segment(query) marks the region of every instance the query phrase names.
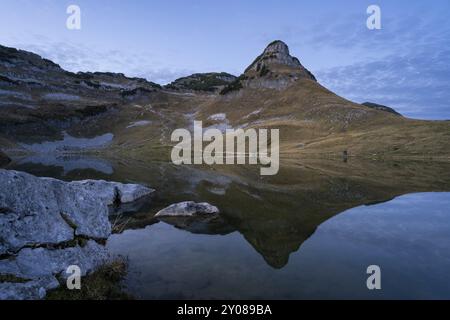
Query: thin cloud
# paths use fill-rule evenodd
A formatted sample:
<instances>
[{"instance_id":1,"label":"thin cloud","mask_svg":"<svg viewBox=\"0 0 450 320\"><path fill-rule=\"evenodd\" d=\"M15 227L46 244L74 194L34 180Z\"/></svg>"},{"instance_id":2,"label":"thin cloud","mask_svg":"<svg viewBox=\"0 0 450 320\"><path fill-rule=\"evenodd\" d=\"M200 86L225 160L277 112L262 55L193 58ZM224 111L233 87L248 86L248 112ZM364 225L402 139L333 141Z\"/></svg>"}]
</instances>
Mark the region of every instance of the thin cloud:
<instances>
[{"instance_id":1,"label":"thin cloud","mask_svg":"<svg viewBox=\"0 0 450 320\"><path fill-rule=\"evenodd\" d=\"M72 72L85 71L96 72L94 71L123 73L131 77L141 77L154 82L162 84L168 83L182 76L194 73L192 70L174 68L167 66L161 66L161 63L152 60L151 55L147 53L132 53L119 50L99 51L80 44L76 45L69 43L54 42L44 36L37 36L39 43L29 44L21 44L17 45L18 48L36 53L59 64L64 69Z\"/></svg>"},{"instance_id":2,"label":"thin cloud","mask_svg":"<svg viewBox=\"0 0 450 320\"><path fill-rule=\"evenodd\" d=\"M338 94L356 102L370 101L387 105L393 107L406 116L424 119L450 119L450 84L448 80L450 76L450 50L446 50L436 54L424 51L411 56L389 56L382 60L365 63L360 63L329 69L316 73L320 82Z\"/></svg>"}]
</instances>

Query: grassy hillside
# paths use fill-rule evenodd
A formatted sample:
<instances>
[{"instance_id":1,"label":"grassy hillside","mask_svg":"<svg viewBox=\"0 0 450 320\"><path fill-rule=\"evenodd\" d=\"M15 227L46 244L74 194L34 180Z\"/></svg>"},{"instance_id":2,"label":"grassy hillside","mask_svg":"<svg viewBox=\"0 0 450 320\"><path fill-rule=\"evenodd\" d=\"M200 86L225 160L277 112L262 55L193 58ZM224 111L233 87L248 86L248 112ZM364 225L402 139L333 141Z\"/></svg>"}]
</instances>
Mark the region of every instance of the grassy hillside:
<instances>
[{"instance_id":1,"label":"grassy hillside","mask_svg":"<svg viewBox=\"0 0 450 320\"><path fill-rule=\"evenodd\" d=\"M350 157L378 158L401 158L450 160L450 121L423 121L408 119L390 112L385 108L355 104L336 95L317 83L315 77L294 57L290 56L288 47L280 41L274 41L238 78L222 73L198 74L176 80L177 90L159 86L144 79L126 77L122 74L104 73L69 73L53 63L34 54L0 46L0 89L4 93L0 98L0 145L8 154L12 147L17 149L19 144L61 139L64 131L77 138L89 138L111 132L114 136L111 146L98 152L114 153L135 157L143 160L156 157L168 159L171 145L170 135L176 128L191 128L194 120L202 120L205 127L214 126L223 130L227 128L275 128L280 130L281 156L287 158L310 157L341 157L345 151ZM228 83L228 90L216 90ZM199 88L215 90L203 92Z\"/></svg>"},{"instance_id":2,"label":"grassy hillside","mask_svg":"<svg viewBox=\"0 0 450 320\"><path fill-rule=\"evenodd\" d=\"M423 121L410 119L350 102L334 94L316 82L306 79L299 79L285 90L246 88L232 94L217 98L202 105L199 117L205 121L206 125L213 125L214 121L209 121L210 116L217 113L225 113L229 124L234 127L275 128L280 129L281 150L283 155L288 157L307 156L341 156L345 149L350 156L369 157L401 157L450 159L450 121Z\"/></svg>"}]
</instances>

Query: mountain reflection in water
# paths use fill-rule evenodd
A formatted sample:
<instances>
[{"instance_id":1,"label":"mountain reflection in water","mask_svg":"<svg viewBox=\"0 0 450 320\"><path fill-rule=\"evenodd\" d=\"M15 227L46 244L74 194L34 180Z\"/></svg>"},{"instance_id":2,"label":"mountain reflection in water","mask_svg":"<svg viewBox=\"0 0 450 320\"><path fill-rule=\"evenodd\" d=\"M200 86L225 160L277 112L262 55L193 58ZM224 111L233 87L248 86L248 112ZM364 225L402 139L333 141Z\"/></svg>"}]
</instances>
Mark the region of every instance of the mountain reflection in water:
<instances>
[{"instance_id":1,"label":"mountain reflection in water","mask_svg":"<svg viewBox=\"0 0 450 320\"><path fill-rule=\"evenodd\" d=\"M123 221L123 232L112 236L107 243L111 251L129 257L129 273L125 282L129 291L139 298L350 298L450 298L450 280L445 271L450 268L450 255L446 249L450 244L450 221L447 217L450 199L450 165L442 163L406 162L362 162L351 159L347 162L310 160L306 161L282 161L279 174L272 177L260 177L258 167L244 166L221 166L217 167L175 166L164 161L142 162L125 159L101 159L114 169L110 172L72 165L73 170L60 170L47 163L15 161L8 168L70 180L91 178L148 184L157 190L157 195L148 203L116 212L112 219ZM180 219L159 221L152 216L160 209L172 203L185 200L206 201L221 208L221 219L205 220ZM372 264L380 265L382 272L382 291L369 291L366 286L366 267Z\"/></svg>"}]
</instances>

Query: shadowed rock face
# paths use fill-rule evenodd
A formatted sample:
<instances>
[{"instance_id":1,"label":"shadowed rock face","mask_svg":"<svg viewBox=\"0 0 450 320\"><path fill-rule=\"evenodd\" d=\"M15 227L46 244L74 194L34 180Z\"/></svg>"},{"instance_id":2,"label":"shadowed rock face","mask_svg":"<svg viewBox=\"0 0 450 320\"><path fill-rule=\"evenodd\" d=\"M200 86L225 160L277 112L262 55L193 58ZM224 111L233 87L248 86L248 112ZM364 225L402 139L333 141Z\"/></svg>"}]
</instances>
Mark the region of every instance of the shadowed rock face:
<instances>
[{"instance_id":1,"label":"shadowed rock face","mask_svg":"<svg viewBox=\"0 0 450 320\"><path fill-rule=\"evenodd\" d=\"M124 204L128 203L133 202L145 196L148 196L156 190L139 185L133 184L125 184L101 180L85 180L83 181L75 181L70 183L70 185L79 187L85 190L94 195L98 199L108 206L115 204Z\"/></svg>"},{"instance_id":2,"label":"shadowed rock face","mask_svg":"<svg viewBox=\"0 0 450 320\"><path fill-rule=\"evenodd\" d=\"M14 259L6 259L0 260L0 274L13 275L22 281L16 283L6 282L0 282L0 300L15 299L43 299L46 295L47 290L56 289L60 284L55 276L59 275L65 280L69 274L66 273L68 266L75 265L79 266L81 271L82 276L92 272L104 264L110 261L111 257L106 248L102 245L90 239L84 246L77 246L54 250L43 248L35 248L37 249L26 248L20 251Z\"/></svg>"},{"instance_id":3,"label":"shadowed rock face","mask_svg":"<svg viewBox=\"0 0 450 320\"><path fill-rule=\"evenodd\" d=\"M0 299L35 299L42 298L48 289L53 289L58 282L54 276L63 273L69 265L79 265L83 274L89 273L108 261L109 257L104 246L97 242L109 237L111 230L108 205L131 202L153 192L153 190L142 186L94 180L66 182L51 178L39 178L19 171L0 170L0 276L11 276L22 280L18 282L0 282Z\"/></svg>"}]
</instances>

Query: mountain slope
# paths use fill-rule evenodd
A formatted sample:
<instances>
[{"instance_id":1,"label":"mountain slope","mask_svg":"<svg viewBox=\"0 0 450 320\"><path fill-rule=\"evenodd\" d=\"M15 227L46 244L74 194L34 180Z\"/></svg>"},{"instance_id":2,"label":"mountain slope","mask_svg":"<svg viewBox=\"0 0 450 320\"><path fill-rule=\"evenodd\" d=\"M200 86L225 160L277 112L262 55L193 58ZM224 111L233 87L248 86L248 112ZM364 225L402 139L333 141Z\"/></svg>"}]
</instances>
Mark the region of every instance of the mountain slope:
<instances>
[{"instance_id":1,"label":"mountain slope","mask_svg":"<svg viewBox=\"0 0 450 320\"><path fill-rule=\"evenodd\" d=\"M0 145L4 148L19 144L62 139L65 131L74 138L94 137L108 133L113 136L111 143L100 152L113 152L145 159L159 154L167 159L170 154L169 147L174 144L170 140L171 132L178 128L191 128L194 120L203 120L204 127L213 126L220 129L233 128L280 128L281 152L283 157L341 157L344 151L351 156L376 158L397 157L450 159L450 121L423 121L404 118L381 109L354 103L336 95L319 84L313 74L304 67L297 58L291 56L287 45L280 41L273 41L238 78L224 73L197 74L176 80L170 85L163 87L144 79L127 77L122 74L106 73L73 73L65 71L57 65L32 53L0 46Z\"/></svg>"}]
</instances>

